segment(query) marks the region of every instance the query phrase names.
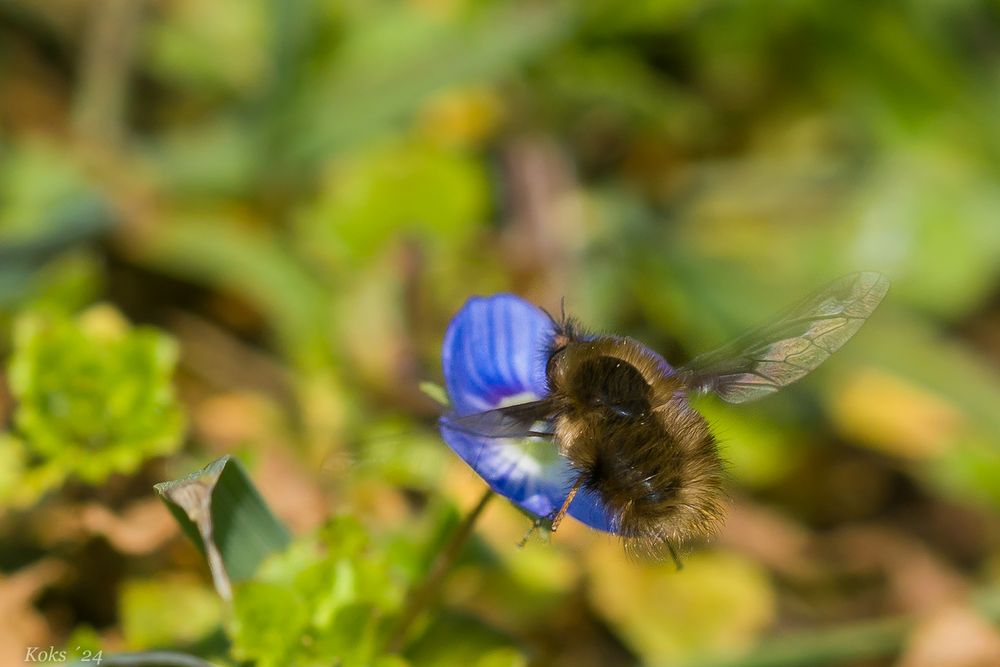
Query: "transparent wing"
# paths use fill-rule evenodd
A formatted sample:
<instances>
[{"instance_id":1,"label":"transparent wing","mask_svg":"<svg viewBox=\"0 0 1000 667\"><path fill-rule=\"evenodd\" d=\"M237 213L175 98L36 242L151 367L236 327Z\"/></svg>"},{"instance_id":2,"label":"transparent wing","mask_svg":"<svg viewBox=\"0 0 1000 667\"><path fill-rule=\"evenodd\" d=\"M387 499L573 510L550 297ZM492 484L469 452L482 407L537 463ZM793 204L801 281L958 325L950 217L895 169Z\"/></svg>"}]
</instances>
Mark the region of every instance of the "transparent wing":
<instances>
[{"instance_id":1,"label":"transparent wing","mask_svg":"<svg viewBox=\"0 0 1000 667\"><path fill-rule=\"evenodd\" d=\"M548 437L552 435L550 431L535 428L538 423L546 421L552 416L554 409L551 401L544 399L536 401L504 407L468 415L447 415L441 418L442 425L471 435L494 438Z\"/></svg>"},{"instance_id":2,"label":"transparent wing","mask_svg":"<svg viewBox=\"0 0 1000 667\"><path fill-rule=\"evenodd\" d=\"M728 403L740 403L758 399L794 382L813 370L850 339L860 328L882 300L889 288L889 281L884 275L874 272L863 272L848 275L838 279L781 314L774 323L753 330L718 349L695 358L678 371L689 390L715 393Z\"/></svg>"}]
</instances>

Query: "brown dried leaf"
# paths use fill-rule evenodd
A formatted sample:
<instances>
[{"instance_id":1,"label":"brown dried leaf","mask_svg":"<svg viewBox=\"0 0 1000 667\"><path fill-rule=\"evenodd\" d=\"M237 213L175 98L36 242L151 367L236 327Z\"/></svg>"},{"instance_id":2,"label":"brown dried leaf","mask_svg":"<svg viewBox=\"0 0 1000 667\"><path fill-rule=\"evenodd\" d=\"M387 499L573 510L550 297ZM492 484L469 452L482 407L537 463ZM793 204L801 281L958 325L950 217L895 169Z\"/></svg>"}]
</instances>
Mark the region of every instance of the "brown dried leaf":
<instances>
[{"instance_id":1,"label":"brown dried leaf","mask_svg":"<svg viewBox=\"0 0 1000 667\"><path fill-rule=\"evenodd\" d=\"M910 638L908 646L899 662L897 667L995 667L1000 664L1000 631L982 618L966 608L953 606L942 609L918 624Z\"/></svg>"},{"instance_id":2,"label":"brown dried leaf","mask_svg":"<svg viewBox=\"0 0 1000 667\"><path fill-rule=\"evenodd\" d=\"M64 562L51 558L46 558L23 568L8 576L0 578L0 618L5 619L0 625L0 664L10 665L23 664L26 648L30 646L46 646L52 643L51 630L45 618L32 604L33 599L47 586L63 575L68 569Z\"/></svg>"}]
</instances>

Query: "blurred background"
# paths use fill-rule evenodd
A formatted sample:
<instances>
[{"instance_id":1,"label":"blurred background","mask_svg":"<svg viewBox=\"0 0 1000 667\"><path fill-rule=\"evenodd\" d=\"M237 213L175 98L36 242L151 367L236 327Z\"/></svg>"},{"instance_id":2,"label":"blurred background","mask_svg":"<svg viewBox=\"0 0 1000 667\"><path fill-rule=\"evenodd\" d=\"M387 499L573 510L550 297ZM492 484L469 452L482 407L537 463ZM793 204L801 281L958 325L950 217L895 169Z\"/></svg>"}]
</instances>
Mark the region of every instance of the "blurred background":
<instances>
[{"instance_id":1,"label":"blurred background","mask_svg":"<svg viewBox=\"0 0 1000 667\"><path fill-rule=\"evenodd\" d=\"M836 276L856 270L880 270L893 280L888 298L856 338L812 376L768 400L738 407L700 400L728 460L732 509L720 536L685 553L685 569L629 562L613 539L567 521L554 540L515 547L531 522L504 501L491 502L430 615L394 665L811 665L985 667L1000 664L1000 150L1000 6L992 1L866 3L712 0L537 2L488 0L1 0L0 5L0 344L5 370L0 477L0 663L21 664L26 646L95 646L106 652L175 647L228 664L335 664L337 649L318 657L253 645L228 625L202 559L152 492L152 483L181 476L226 453L239 457L274 511L298 537L345 516L384 566L374 598L392 613L460 515L473 506L485 487L438 438L433 425L440 407L418 387L441 380L440 344L449 319L469 296L509 290L556 312L560 303L593 329L635 336L678 364L722 342ZM340 576L359 564L345 557L337 587L340 604L375 580Z\"/></svg>"}]
</instances>

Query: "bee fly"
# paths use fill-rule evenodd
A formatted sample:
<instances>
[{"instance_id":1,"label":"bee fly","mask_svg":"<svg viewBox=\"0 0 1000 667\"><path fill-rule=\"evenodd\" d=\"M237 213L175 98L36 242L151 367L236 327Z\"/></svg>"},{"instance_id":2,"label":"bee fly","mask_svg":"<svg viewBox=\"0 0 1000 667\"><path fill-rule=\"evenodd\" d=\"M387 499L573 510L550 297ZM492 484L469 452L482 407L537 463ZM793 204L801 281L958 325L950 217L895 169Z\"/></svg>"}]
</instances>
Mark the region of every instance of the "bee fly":
<instances>
[{"instance_id":1,"label":"bee fly","mask_svg":"<svg viewBox=\"0 0 1000 667\"><path fill-rule=\"evenodd\" d=\"M760 327L674 370L662 357L629 337L582 333L574 319L561 318L545 354L548 394L539 400L445 420L446 425L474 435L499 438L550 437L573 470L572 484L560 509L551 518L551 530L556 531L576 493L585 488L597 494L630 553L659 559L669 554L677 561L674 545L686 539L711 534L724 516L723 469L714 438L705 419L688 404L691 393L713 393L731 404L760 399L798 380L822 363L857 332L886 294L890 283L880 273L864 272L844 276L780 314L771 324Z\"/></svg>"}]
</instances>

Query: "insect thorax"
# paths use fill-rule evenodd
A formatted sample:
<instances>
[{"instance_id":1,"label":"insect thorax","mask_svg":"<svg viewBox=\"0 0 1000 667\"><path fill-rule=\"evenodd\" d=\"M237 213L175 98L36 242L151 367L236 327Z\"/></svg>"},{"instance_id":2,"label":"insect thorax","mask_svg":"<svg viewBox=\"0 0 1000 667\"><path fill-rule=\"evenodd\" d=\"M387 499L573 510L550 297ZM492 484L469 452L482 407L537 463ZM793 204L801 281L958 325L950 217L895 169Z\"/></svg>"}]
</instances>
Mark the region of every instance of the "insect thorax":
<instances>
[{"instance_id":1,"label":"insect thorax","mask_svg":"<svg viewBox=\"0 0 1000 667\"><path fill-rule=\"evenodd\" d=\"M583 485L598 493L618 522L625 536L652 543L695 533L706 533L721 513L721 467L713 439L703 418L690 407L656 357L629 339L604 338L567 345L551 365L550 381L554 395L558 395L563 406L555 425L560 448L583 479Z\"/></svg>"}]
</instances>

